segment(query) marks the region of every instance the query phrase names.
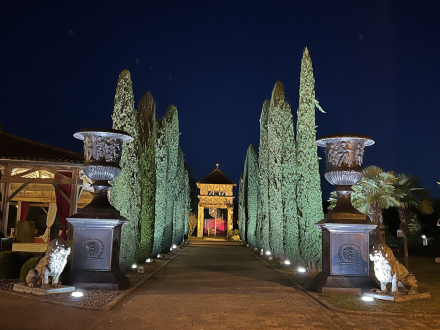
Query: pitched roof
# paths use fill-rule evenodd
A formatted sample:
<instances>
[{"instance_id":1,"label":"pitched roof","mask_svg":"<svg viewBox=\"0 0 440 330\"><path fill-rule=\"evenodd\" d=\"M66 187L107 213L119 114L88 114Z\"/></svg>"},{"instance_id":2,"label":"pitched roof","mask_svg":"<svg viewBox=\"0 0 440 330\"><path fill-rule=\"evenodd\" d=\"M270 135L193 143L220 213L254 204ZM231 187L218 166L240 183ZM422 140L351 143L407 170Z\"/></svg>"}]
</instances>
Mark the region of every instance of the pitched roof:
<instances>
[{"instance_id":1,"label":"pitched roof","mask_svg":"<svg viewBox=\"0 0 440 330\"><path fill-rule=\"evenodd\" d=\"M236 185L233 181L228 178L222 171L217 168L213 171L206 177L197 183L206 184L223 184Z\"/></svg>"},{"instance_id":2,"label":"pitched roof","mask_svg":"<svg viewBox=\"0 0 440 330\"><path fill-rule=\"evenodd\" d=\"M81 165L84 163L84 156L78 153L66 150L16 136L0 130L0 160L22 160L43 162L76 164Z\"/></svg>"}]
</instances>

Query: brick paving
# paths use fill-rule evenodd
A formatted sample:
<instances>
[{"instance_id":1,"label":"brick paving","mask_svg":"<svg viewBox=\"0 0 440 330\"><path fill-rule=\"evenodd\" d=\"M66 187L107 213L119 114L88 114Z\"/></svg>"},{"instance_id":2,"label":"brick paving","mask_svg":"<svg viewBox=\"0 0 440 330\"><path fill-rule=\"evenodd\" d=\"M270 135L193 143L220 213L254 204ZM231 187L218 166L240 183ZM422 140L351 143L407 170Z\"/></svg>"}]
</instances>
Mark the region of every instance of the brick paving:
<instances>
[{"instance_id":1,"label":"brick paving","mask_svg":"<svg viewBox=\"0 0 440 330\"><path fill-rule=\"evenodd\" d=\"M91 311L46 304L24 298L0 294L0 329L97 329L102 330L127 329L301 329L440 329L440 319L389 317L336 313L324 307L304 293L294 288L290 282L251 254L243 247L233 243L201 241L191 246L153 276L133 294L111 311Z\"/></svg>"}]
</instances>

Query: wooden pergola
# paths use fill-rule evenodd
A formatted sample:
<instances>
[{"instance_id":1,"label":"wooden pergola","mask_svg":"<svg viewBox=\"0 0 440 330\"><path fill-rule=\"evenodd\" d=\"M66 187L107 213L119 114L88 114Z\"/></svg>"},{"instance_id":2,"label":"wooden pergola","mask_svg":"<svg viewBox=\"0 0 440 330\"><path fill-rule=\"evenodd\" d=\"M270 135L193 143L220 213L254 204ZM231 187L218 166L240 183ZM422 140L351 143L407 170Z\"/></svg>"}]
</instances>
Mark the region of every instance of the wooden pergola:
<instances>
[{"instance_id":1,"label":"wooden pergola","mask_svg":"<svg viewBox=\"0 0 440 330\"><path fill-rule=\"evenodd\" d=\"M233 181L228 178L222 171L218 169L219 164L216 164L217 168L201 181L197 182L197 185L200 190L198 210L198 224L197 237L203 237L204 208L213 209L227 209L227 227L228 231L233 229L233 211L234 207L233 200L234 198L233 193L233 189L236 185Z\"/></svg>"},{"instance_id":2,"label":"wooden pergola","mask_svg":"<svg viewBox=\"0 0 440 330\"><path fill-rule=\"evenodd\" d=\"M2 198L0 206L3 213L0 230L7 234L9 215L9 207L10 203L20 206L21 202L26 201L30 202L32 206L39 206L43 207L55 202L55 190L59 191L62 196L69 204L69 215L75 214L78 208L86 205L92 200L92 195L88 192L83 193L83 181L80 176L84 161L83 155L16 136L0 130L0 148L1 190ZM70 195L66 194L59 185L70 185ZM65 173L72 173L70 177Z\"/></svg>"}]
</instances>

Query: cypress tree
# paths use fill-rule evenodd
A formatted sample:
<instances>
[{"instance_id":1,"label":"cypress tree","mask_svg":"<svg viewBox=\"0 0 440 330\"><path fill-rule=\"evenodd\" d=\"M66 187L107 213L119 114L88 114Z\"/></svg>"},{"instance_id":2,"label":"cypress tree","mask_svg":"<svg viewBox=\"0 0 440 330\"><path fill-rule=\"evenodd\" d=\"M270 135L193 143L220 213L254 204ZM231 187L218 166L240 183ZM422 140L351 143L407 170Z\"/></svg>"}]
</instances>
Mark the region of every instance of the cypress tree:
<instances>
[{"instance_id":1,"label":"cypress tree","mask_svg":"<svg viewBox=\"0 0 440 330\"><path fill-rule=\"evenodd\" d=\"M301 259L298 242L298 222L297 215L296 192L296 151L294 133L294 128L290 105L286 102L283 114L283 152L282 156L283 160L282 167L282 187L283 215L284 219L283 224L283 239L284 257L290 260L294 263L298 263Z\"/></svg>"},{"instance_id":2,"label":"cypress tree","mask_svg":"<svg viewBox=\"0 0 440 330\"><path fill-rule=\"evenodd\" d=\"M260 197L258 207L258 220L259 230L257 230L258 240L258 248L266 250L270 248L269 245L269 161L268 138L268 117L270 101L264 101L260 119L260 138L259 155L260 189Z\"/></svg>"},{"instance_id":3,"label":"cypress tree","mask_svg":"<svg viewBox=\"0 0 440 330\"><path fill-rule=\"evenodd\" d=\"M176 194L176 179L178 164L179 134L179 127L177 109L173 104L168 109L165 118L165 129L166 143L168 151L167 181L168 187L167 186L166 218L164 232L162 251L164 252L168 252L173 243L174 231L174 221Z\"/></svg>"},{"instance_id":4,"label":"cypress tree","mask_svg":"<svg viewBox=\"0 0 440 330\"><path fill-rule=\"evenodd\" d=\"M191 202L192 204L191 193L189 178L189 174L187 170L186 169L186 163L184 163L185 168L184 173L184 184L185 182L184 189L184 227L183 238L184 240L188 239L189 223L190 214L192 209Z\"/></svg>"},{"instance_id":5,"label":"cypress tree","mask_svg":"<svg viewBox=\"0 0 440 330\"><path fill-rule=\"evenodd\" d=\"M258 159L257 150L255 146L251 144L248 149L246 158L247 160L247 196L246 200L247 204L247 222L246 226L247 230L247 235L246 235L248 244L253 247L257 247L256 231L257 233L257 221L258 203L259 187L260 183L259 176Z\"/></svg>"},{"instance_id":6,"label":"cypress tree","mask_svg":"<svg viewBox=\"0 0 440 330\"><path fill-rule=\"evenodd\" d=\"M307 48L305 48L301 64L301 68L297 127L297 199L299 226L299 234L301 257L304 262L311 262L311 267L314 267L320 260L321 255L320 251L321 245L319 231L314 224L323 218L322 197L320 181L316 141L315 112L315 91L314 86L315 82L313 74L312 62Z\"/></svg>"},{"instance_id":7,"label":"cypress tree","mask_svg":"<svg viewBox=\"0 0 440 330\"><path fill-rule=\"evenodd\" d=\"M134 109L134 100L131 79L129 71L125 70L120 75L116 90L114 105L114 110L112 115L113 125L113 129L121 130L126 132L131 135L134 139L131 143L127 143L123 148L120 165L122 170L119 176L112 181L113 188L110 194L110 202L116 209L120 211L121 215L128 219L129 223L122 228L122 232L120 252L120 267L125 270L129 269L136 260L139 239L141 212L141 196L139 192L141 187L141 180L139 162L139 137L136 122L136 117Z\"/></svg>"},{"instance_id":8,"label":"cypress tree","mask_svg":"<svg viewBox=\"0 0 440 330\"><path fill-rule=\"evenodd\" d=\"M184 167L184 159L182 151L179 146L178 151L178 163L175 185L175 192L174 215L175 213L173 228L174 228L173 235L173 244L179 245L182 243L184 235L185 219L187 204L187 198L185 188L186 171Z\"/></svg>"},{"instance_id":9,"label":"cypress tree","mask_svg":"<svg viewBox=\"0 0 440 330\"><path fill-rule=\"evenodd\" d=\"M167 148L165 131L166 127L164 118L163 120L158 120L156 126L156 142L155 149L156 171L156 186L155 209L154 241L152 255L154 256L160 253L164 244L164 230L166 225L167 203L167 195L168 183L167 179L168 157L168 148Z\"/></svg>"},{"instance_id":10,"label":"cypress tree","mask_svg":"<svg viewBox=\"0 0 440 330\"><path fill-rule=\"evenodd\" d=\"M238 223L239 233L240 239L244 242L246 242L246 230L245 225L246 227L245 200L245 181L244 177L246 172L242 172L240 176L239 186L238 207ZM247 160L246 158L244 169L246 169L246 166Z\"/></svg>"},{"instance_id":11,"label":"cypress tree","mask_svg":"<svg viewBox=\"0 0 440 330\"><path fill-rule=\"evenodd\" d=\"M140 151L141 155L140 159L141 169L141 197L142 201L140 235L140 240L137 261L139 263L144 263L145 259L151 256L153 244L154 232L155 210L156 176L155 151L156 135L155 103L151 94L149 92L140 100L137 119L140 144Z\"/></svg>"},{"instance_id":12,"label":"cypress tree","mask_svg":"<svg viewBox=\"0 0 440 330\"><path fill-rule=\"evenodd\" d=\"M275 85L272 95L269 108L267 124L268 148L268 161L269 169L268 173L269 203L269 242L271 251L274 257L279 257L283 255L283 209L282 186L282 171L283 135L283 114L285 102L284 91L282 83L278 81Z\"/></svg>"}]
</instances>

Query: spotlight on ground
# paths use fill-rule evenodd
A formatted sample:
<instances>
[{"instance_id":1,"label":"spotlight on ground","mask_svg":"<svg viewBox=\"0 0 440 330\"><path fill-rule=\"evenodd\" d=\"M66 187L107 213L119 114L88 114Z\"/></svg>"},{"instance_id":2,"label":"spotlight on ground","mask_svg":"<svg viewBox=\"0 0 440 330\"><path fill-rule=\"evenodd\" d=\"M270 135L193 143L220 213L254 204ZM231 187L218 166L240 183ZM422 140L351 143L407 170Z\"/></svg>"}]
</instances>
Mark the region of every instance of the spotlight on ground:
<instances>
[{"instance_id":1,"label":"spotlight on ground","mask_svg":"<svg viewBox=\"0 0 440 330\"><path fill-rule=\"evenodd\" d=\"M136 269L137 267L136 263L135 265L134 263L132 266L132 269Z\"/></svg>"},{"instance_id":2,"label":"spotlight on ground","mask_svg":"<svg viewBox=\"0 0 440 330\"><path fill-rule=\"evenodd\" d=\"M161 254L157 254L157 258L161 258Z\"/></svg>"},{"instance_id":3,"label":"spotlight on ground","mask_svg":"<svg viewBox=\"0 0 440 330\"><path fill-rule=\"evenodd\" d=\"M266 251L265 253L268 257L269 255L270 257L271 253L270 251Z\"/></svg>"},{"instance_id":4,"label":"spotlight on ground","mask_svg":"<svg viewBox=\"0 0 440 330\"><path fill-rule=\"evenodd\" d=\"M175 249L178 247L175 245L173 245L172 248Z\"/></svg>"},{"instance_id":5,"label":"spotlight on ground","mask_svg":"<svg viewBox=\"0 0 440 330\"><path fill-rule=\"evenodd\" d=\"M284 263L286 265L290 265L291 264L289 260L285 260Z\"/></svg>"},{"instance_id":6,"label":"spotlight on ground","mask_svg":"<svg viewBox=\"0 0 440 330\"><path fill-rule=\"evenodd\" d=\"M299 273L305 273L307 271L306 268L302 267L298 267L297 270Z\"/></svg>"},{"instance_id":7,"label":"spotlight on ground","mask_svg":"<svg viewBox=\"0 0 440 330\"><path fill-rule=\"evenodd\" d=\"M373 300L375 299L369 296L362 296L362 298L360 298L364 301L369 302L375 301Z\"/></svg>"},{"instance_id":8,"label":"spotlight on ground","mask_svg":"<svg viewBox=\"0 0 440 330\"><path fill-rule=\"evenodd\" d=\"M149 258L148 259L147 258L145 262L147 263L150 263L151 261L151 259Z\"/></svg>"},{"instance_id":9,"label":"spotlight on ground","mask_svg":"<svg viewBox=\"0 0 440 330\"><path fill-rule=\"evenodd\" d=\"M71 293L72 296L76 298L82 297L84 296L83 292L77 291L75 291Z\"/></svg>"}]
</instances>

